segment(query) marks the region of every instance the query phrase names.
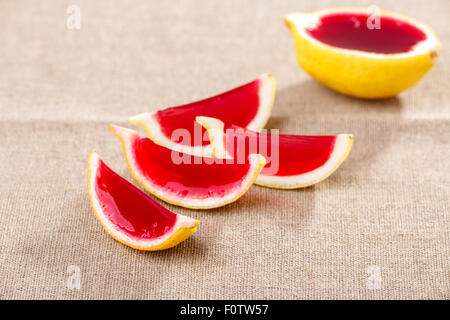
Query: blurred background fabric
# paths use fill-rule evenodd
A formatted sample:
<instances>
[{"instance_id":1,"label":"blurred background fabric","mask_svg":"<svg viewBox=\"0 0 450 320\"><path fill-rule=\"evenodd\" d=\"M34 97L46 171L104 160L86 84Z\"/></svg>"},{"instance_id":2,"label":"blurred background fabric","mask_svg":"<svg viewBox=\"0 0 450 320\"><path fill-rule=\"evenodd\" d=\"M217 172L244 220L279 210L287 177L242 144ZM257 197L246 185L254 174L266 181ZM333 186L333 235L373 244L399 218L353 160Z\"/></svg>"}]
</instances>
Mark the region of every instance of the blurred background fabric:
<instances>
[{"instance_id":1,"label":"blurred background fabric","mask_svg":"<svg viewBox=\"0 0 450 320\"><path fill-rule=\"evenodd\" d=\"M450 299L450 83L450 33L449 22L450 2L446 0L415 1L258 1L254 0L152 1L0 1L0 299L413 299ZM202 99L248 82L265 72L272 72L278 83L275 105L267 128L279 128L282 133L307 134L353 133L356 141L348 159L328 180L307 189L284 191L253 186L239 201L221 208L207 211L196 211L163 204L166 208L201 220L197 233L175 248L160 252L140 252L118 243L105 233L91 210L86 185L86 160L94 148L115 171L134 182L127 170L120 144L107 127L109 123L131 126L125 122L127 116ZM374 5L419 19L433 28L444 46L435 66L417 85L393 99L367 101L343 96L319 84L297 66L292 37L281 19L285 13L341 6L367 6ZM81 9L81 29L67 29L67 7L73 3ZM81 289L72 289L66 285L73 269L70 265L80 269Z\"/></svg>"}]
</instances>

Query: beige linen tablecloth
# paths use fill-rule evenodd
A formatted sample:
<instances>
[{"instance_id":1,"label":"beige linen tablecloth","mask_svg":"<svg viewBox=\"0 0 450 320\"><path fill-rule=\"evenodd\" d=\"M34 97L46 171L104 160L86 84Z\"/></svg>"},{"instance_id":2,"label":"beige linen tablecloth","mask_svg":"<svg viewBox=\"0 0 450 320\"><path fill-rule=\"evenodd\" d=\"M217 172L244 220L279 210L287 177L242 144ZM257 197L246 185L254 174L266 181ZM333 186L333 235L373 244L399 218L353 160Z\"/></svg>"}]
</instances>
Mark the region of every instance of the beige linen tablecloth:
<instances>
[{"instance_id":1,"label":"beige linen tablecloth","mask_svg":"<svg viewBox=\"0 0 450 320\"><path fill-rule=\"evenodd\" d=\"M450 46L449 1L376 1L382 9L397 11L419 19L433 27L444 45L436 65L419 84L395 98L381 101L364 101L340 95L317 83L297 67L291 36L281 19L284 13L299 10L306 11L339 5L370 6L372 1L77 1L1 1L0 9L0 298L50 299L133 298L167 299L252 298L256 299L425 298L449 299L450 295L449 257L450 253L450 160ZM170 209L202 220L197 233L179 246L163 252L139 252L116 242L104 232L90 208L86 185L86 159L94 148L113 169L131 181L119 142L108 129L108 123L126 125L126 116L201 99L250 81L264 72L272 72L278 82L276 101L268 128L279 128L283 133L316 134L354 133L356 141L349 157L337 172L324 182L306 189L283 191L253 186L241 200L222 208L206 211L195 211L163 204ZM81 28L72 30L66 26L68 4L77 4L81 9ZM66 284L78 273L81 281L79 290Z\"/></svg>"}]
</instances>

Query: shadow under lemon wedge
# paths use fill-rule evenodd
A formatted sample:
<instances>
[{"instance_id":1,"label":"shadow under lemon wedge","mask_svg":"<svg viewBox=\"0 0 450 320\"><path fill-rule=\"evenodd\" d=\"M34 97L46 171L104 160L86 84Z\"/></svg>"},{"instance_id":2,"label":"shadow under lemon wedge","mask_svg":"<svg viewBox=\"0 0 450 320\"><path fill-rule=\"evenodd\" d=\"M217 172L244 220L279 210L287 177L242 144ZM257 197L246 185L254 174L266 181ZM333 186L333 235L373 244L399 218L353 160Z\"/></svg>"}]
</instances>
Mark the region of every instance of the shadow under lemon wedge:
<instances>
[{"instance_id":1,"label":"shadow under lemon wedge","mask_svg":"<svg viewBox=\"0 0 450 320\"><path fill-rule=\"evenodd\" d=\"M293 35L298 63L309 75L325 85L341 93L355 97L371 99L393 97L418 82L434 64L441 47L440 41L432 30L424 24L411 18L391 12L368 13L367 9L359 8L339 8L316 11L309 13L290 13L284 16L284 20Z\"/></svg>"}]
</instances>

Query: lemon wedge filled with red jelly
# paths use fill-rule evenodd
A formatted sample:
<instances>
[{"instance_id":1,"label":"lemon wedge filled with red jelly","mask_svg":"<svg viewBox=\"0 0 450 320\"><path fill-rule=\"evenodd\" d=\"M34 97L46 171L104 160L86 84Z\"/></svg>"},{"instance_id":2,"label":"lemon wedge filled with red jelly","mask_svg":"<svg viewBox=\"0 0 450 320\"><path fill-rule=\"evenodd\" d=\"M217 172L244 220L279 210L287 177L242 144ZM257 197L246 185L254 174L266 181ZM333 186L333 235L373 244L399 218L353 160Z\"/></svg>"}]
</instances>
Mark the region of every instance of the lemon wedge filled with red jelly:
<instances>
[{"instance_id":1,"label":"lemon wedge filled with red jelly","mask_svg":"<svg viewBox=\"0 0 450 320\"><path fill-rule=\"evenodd\" d=\"M176 107L172 107L150 113L143 113L127 119L133 124L143 126L149 138L159 144L171 149L199 156L211 156L211 147L202 127L194 121L196 116L207 116L220 119L227 125L234 124L254 130L258 130L264 127L270 115L274 100L276 83L272 75L268 73L260 76L256 80L231 90L203 100ZM190 139L182 139L177 134L183 130L189 135Z\"/></svg>"},{"instance_id":2,"label":"lemon wedge filled with red jelly","mask_svg":"<svg viewBox=\"0 0 450 320\"><path fill-rule=\"evenodd\" d=\"M96 152L92 152L88 161L88 189L92 207L97 218L108 234L121 243L136 249L153 251L171 248L186 239L195 232L199 222L192 218L171 212L109 168L103 161Z\"/></svg>"},{"instance_id":3,"label":"lemon wedge filled with red jelly","mask_svg":"<svg viewBox=\"0 0 450 320\"><path fill-rule=\"evenodd\" d=\"M337 91L352 96L364 98L384 98L394 96L418 82L423 76L434 64L441 46L437 37L429 27L422 23L409 17L386 11L376 12L369 12L365 9L353 8L339 8L316 11L309 13L295 13L287 14L284 19L294 38L298 62L301 67L316 80Z\"/></svg>"},{"instance_id":4,"label":"lemon wedge filled with red jelly","mask_svg":"<svg viewBox=\"0 0 450 320\"><path fill-rule=\"evenodd\" d=\"M339 167L349 154L353 141L353 134L342 134L330 136L311 136L276 134L257 132L235 126L230 127L225 130L224 125L220 120L206 117L198 117L197 121L205 127L210 135L215 156L227 159L237 159L244 158L251 152L257 152L266 158L266 164L254 184L281 189L289 189L305 187L315 184L327 178Z\"/></svg>"},{"instance_id":5,"label":"lemon wedge filled with red jelly","mask_svg":"<svg viewBox=\"0 0 450 320\"><path fill-rule=\"evenodd\" d=\"M135 131L122 127L110 125L112 132L121 140L125 157L130 171L133 176L144 189L166 202L184 207L196 209L205 209L219 207L235 201L245 193L256 179L265 164L265 159L261 155L251 154L241 163L227 163L213 158L193 156L169 149L155 143L148 138L142 137Z\"/></svg>"}]
</instances>

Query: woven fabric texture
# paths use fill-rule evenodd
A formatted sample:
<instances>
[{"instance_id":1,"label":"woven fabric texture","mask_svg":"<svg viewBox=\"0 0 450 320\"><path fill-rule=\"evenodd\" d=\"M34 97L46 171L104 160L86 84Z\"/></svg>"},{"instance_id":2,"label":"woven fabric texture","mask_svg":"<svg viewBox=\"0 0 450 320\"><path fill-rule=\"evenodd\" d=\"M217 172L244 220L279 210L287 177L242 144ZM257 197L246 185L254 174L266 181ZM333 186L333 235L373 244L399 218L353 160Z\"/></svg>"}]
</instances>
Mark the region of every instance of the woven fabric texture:
<instances>
[{"instance_id":1,"label":"woven fabric texture","mask_svg":"<svg viewBox=\"0 0 450 320\"><path fill-rule=\"evenodd\" d=\"M282 21L283 14L294 11L309 11L338 5L335 1L116 1L74 1L81 8L81 29L67 29L67 1L1 1L0 6L0 255L0 299L11 299L385 299L450 299L450 135L450 31L448 21L450 1L376 1L381 9L396 11L421 20L433 28L444 45L435 67L417 85L393 99L366 101L343 96L319 84L297 66L292 37ZM94 148L115 171L134 182L127 169L119 142L108 129L108 123L131 126L125 122L127 116L205 98L252 80L264 72L272 72L278 83L275 105L267 128L279 128L282 133L313 134L354 133L354 147L345 163L326 181L305 189L282 191L253 186L240 200L222 208L206 211L196 211L164 204L169 209L201 220L197 233L175 248L160 252L140 252L120 244L106 234L91 211L86 185L86 160ZM67 285L74 267L79 268L81 279L80 290ZM372 1L340 1L339 5L369 6Z\"/></svg>"}]
</instances>

